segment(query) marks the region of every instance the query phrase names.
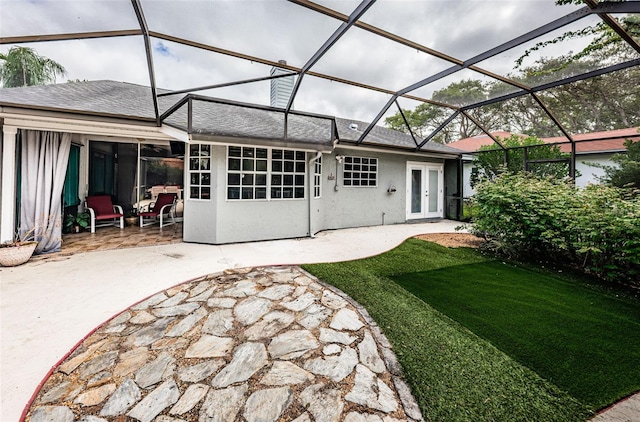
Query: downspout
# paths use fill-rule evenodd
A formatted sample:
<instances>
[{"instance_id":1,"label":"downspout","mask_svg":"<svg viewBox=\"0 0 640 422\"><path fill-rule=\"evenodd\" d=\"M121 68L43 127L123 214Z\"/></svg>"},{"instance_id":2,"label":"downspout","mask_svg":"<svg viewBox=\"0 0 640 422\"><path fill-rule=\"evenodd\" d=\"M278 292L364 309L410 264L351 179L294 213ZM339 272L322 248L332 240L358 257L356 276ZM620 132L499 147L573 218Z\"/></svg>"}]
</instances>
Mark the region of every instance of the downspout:
<instances>
[{"instance_id":1,"label":"downspout","mask_svg":"<svg viewBox=\"0 0 640 422\"><path fill-rule=\"evenodd\" d=\"M309 187L308 218L308 222L309 238L315 238L314 234L312 230L312 202L314 195L314 178L315 172L313 167L315 162L322 156L322 152L318 151L315 157L309 160L308 170L309 178Z\"/></svg>"}]
</instances>

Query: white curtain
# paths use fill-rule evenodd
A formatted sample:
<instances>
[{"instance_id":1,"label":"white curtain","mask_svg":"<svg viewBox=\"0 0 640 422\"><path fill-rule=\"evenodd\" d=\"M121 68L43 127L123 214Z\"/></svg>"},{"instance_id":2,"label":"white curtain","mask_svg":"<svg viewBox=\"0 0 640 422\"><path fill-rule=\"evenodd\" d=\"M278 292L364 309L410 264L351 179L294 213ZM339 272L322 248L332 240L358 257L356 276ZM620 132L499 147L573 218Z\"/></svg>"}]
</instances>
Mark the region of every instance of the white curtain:
<instances>
[{"instance_id":1,"label":"white curtain","mask_svg":"<svg viewBox=\"0 0 640 422\"><path fill-rule=\"evenodd\" d=\"M43 253L59 251L62 243L62 194L68 161L71 142L71 134L46 131L21 130L21 140L22 154L20 214L20 228L21 236L31 232L38 243L35 253Z\"/></svg>"}]
</instances>

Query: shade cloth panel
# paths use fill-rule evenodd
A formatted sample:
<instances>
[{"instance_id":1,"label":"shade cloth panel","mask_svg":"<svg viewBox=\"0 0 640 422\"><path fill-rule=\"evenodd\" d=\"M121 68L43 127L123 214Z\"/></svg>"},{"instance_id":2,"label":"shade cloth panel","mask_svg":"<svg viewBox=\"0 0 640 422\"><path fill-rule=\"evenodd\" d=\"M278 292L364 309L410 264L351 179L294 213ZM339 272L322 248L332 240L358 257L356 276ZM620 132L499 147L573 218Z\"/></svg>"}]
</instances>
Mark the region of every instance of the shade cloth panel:
<instances>
[{"instance_id":1,"label":"shade cloth panel","mask_svg":"<svg viewBox=\"0 0 640 422\"><path fill-rule=\"evenodd\" d=\"M20 233L22 237L31 232L38 244L34 253L43 253L60 251L62 242L62 195L71 142L71 134L47 131L21 130L21 138L22 154L20 218Z\"/></svg>"}]
</instances>

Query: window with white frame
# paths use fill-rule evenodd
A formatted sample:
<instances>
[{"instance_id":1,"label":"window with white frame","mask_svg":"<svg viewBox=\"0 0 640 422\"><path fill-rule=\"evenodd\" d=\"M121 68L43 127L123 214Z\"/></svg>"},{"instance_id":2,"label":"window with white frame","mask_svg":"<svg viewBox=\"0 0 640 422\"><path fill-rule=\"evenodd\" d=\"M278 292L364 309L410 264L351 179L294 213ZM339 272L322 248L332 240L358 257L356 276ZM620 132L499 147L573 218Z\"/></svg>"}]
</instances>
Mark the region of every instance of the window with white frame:
<instances>
[{"instance_id":1,"label":"window with white frame","mask_svg":"<svg viewBox=\"0 0 640 422\"><path fill-rule=\"evenodd\" d=\"M227 196L228 199L242 199L246 200L255 199L267 199L267 192L268 156L268 150L264 148L242 147L232 147L228 147Z\"/></svg>"},{"instance_id":2,"label":"window with white frame","mask_svg":"<svg viewBox=\"0 0 640 422\"><path fill-rule=\"evenodd\" d=\"M373 187L377 186L377 180L378 162L377 158L357 157L345 156L343 160L343 182L344 186L364 187Z\"/></svg>"},{"instance_id":3,"label":"window with white frame","mask_svg":"<svg viewBox=\"0 0 640 422\"><path fill-rule=\"evenodd\" d=\"M229 146L227 157L227 200L255 200L304 199L306 167L306 153L301 151L247 147L241 147Z\"/></svg>"},{"instance_id":4,"label":"window with white frame","mask_svg":"<svg viewBox=\"0 0 640 422\"><path fill-rule=\"evenodd\" d=\"M272 149L271 188L271 199L300 199L304 198L306 153L302 151L297 151L277 149Z\"/></svg>"},{"instance_id":5,"label":"window with white frame","mask_svg":"<svg viewBox=\"0 0 640 422\"><path fill-rule=\"evenodd\" d=\"M319 156L316 160L314 164L314 183L313 181L314 198L321 198L321 192L322 170L322 156Z\"/></svg>"},{"instance_id":6,"label":"window with white frame","mask_svg":"<svg viewBox=\"0 0 640 422\"><path fill-rule=\"evenodd\" d=\"M211 146L203 144L190 144L189 149L189 198L194 199L211 200Z\"/></svg>"}]
</instances>

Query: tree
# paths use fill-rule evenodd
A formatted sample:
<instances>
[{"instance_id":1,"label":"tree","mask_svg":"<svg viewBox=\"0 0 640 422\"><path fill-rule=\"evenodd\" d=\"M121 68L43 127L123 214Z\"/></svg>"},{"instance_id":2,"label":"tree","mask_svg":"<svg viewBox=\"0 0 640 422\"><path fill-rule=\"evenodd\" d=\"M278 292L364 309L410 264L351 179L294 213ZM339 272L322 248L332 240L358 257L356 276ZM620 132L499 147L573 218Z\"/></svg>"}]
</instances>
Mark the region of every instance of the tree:
<instances>
[{"instance_id":1,"label":"tree","mask_svg":"<svg viewBox=\"0 0 640 422\"><path fill-rule=\"evenodd\" d=\"M497 138L507 150L507 165L504 164L504 151L497 145L486 145L480 148L480 151L474 158L470 180L472 187L484 180L493 180L502 173L519 173L524 171L525 165L525 148L518 148L527 146L527 160L539 160L569 158L569 154L562 153L558 145L547 145L540 139L534 136L523 137L517 134L504 139ZM549 177L558 178L566 178L569 174L569 163L553 162L551 163L530 163L527 171L541 178Z\"/></svg>"},{"instance_id":2,"label":"tree","mask_svg":"<svg viewBox=\"0 0 640 422\"><path fill-rule=\"evenodd\" d=\"M459 107L471 104L487 99L487 86L480 80L467 79L459 82L455 82L433 93L432 100ZM454 110L425 103L412 110L403 110L411 129L417 136L425 137L449 118ZM453 121L436 136L434 140L441 143L448 143L463 138L474 136L481 133L481 129L468 119L462 117ZM470 114L484 125L491 128L498 121L498 117L494 114L490 108L471 110ZM400 112L385 119L387 127L407 133L408 130Z\"/></svg>"},{"instance_id":3,"label":"tree","mask_svg":"<svg viewBox=\"0 0 640 422\"><path fill-rule=\"evenodd\" d=\"M536 94L569 133L578 133L612 130L640 125L640 69L636 66L608 74L541 91ZM569 31L550 40L536 44L516 60L513 72L506 77L529 86L538 86L549 82L556 81L635 58L638 54L623 39L603 22L575 31ZM520 97L467 111L488 130L503 130L541 137L556 136L560 134L557 126L530 95ZM512 93L515 87L500 81L486 83L476 80L468 80L454 83L434 93L431 99L457 106L462 106ZM450 116L452 111L429 104L422 104L414 110L404 111L413 130L420 136L427 136ZM590 43L582 50L551 58L543 57L526 66L524 61L532 53L561 42L589 36ZM433 139L445 143L479 134L480 129L466 118L460 118L453 121ZM640 15L627 15L619 18L620 25L635 38L640 37ZM407 132L403 117L399 113L384 120L388 127ZM557 5L573 3L580 4L581 0L556 0Z\"/></svg>"},{"instance_id":4,"label":"tree","mask_svg":"<svg viewBox=\"0 0 640 422\"><path fill-rule=\"evenodd\" d=\"M7 54L0 53L0 80L4 87L15 87L37 85L41 85L55 82L58 75L62 76L66 74L66 71L62 65L48 58L39 55L31 48L15 46L11 48Z\"/></svg>"},{"instance_id":5,"label":"tree","mask_svg":"<svg viewBox=\"0 0 640 422\"><path fill-rule=\"evenodd\" d=\"M640 188L640 141L634 142L628 138L624 144L627 150L627 154L615 154L611 159L617 166L611 166L592 164L592 166L604 169L605 174L600 181L612 186L622 188Z\"/></svg>"}]
</instances>

